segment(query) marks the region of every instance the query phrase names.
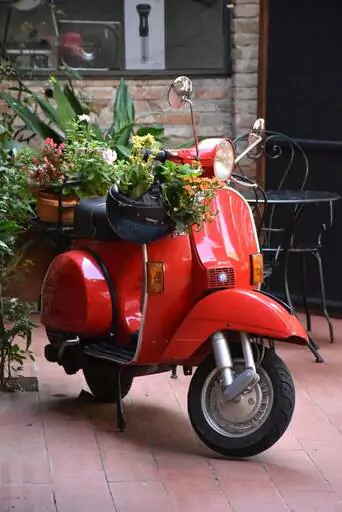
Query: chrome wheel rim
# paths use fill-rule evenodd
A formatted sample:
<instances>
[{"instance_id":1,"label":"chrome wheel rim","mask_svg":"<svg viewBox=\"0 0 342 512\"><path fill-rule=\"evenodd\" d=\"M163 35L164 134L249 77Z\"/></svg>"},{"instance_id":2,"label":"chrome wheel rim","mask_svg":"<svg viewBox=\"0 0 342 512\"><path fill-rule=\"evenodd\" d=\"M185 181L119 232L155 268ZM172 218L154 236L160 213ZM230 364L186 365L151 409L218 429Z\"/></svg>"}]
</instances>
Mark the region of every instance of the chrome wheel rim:
<instances>
[{"instance_id":1,"label":"chrome wheel rim","mask_svg":"<svg viewBox=\"0 0 342 512\"><path fill-rule=\"evenodd\" d=\"M228 401L223 399L219 373L216 368L208 375L203 387L201 395L201 404L203 413L207 422L217 433L226 437L236 438L244 437L252 434L259 430L269 417L273 406L274 398L274 392L271 380L264 368L257 364L257 372L260 378L258 384L251 389L246 390L239 398L234 401ZM234 361L234 371L237 375L244 369L244 365L243 361Z\"/></svg>"}]
</instances>

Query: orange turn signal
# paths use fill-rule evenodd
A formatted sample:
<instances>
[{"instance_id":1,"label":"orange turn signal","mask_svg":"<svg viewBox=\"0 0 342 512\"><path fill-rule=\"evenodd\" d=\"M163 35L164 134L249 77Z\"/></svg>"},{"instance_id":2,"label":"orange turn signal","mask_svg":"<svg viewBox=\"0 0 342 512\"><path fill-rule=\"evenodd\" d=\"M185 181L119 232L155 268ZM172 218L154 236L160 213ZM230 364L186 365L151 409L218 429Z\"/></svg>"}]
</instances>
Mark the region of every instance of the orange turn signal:
<instances>
[{"instance_id":1,"label":"orange turn signal","mask_svg":"<svg viewBox=\"0 0 342 512\"><path fill-rule=\"evenodd\" d=\"M164 289L164 267L163 263L157 262L147 262L147 289L148 293L153 294L163 293Z\"/></svg>"},{"instance_id":2,"label":"orange turn signal","mask_svg":"<svg viewBox=\"0 0 342 512\"><path fill-rule=\"evenodd\" d=\"M260 285L263 281L264 272L263 255L260 253L252 255L251 256L251 284L254 285Z\"/></svg>"}]
</instances>

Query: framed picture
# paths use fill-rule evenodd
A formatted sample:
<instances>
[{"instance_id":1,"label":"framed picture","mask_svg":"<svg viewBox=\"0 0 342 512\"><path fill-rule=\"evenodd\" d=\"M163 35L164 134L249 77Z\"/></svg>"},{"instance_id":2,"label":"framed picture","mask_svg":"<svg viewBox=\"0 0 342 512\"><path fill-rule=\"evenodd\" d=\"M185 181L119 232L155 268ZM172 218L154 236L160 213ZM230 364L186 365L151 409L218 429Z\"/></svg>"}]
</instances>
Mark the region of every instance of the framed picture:
<instances>
[{"instance_id":1,"label":"framed picture","mask_svg":"<svg viewBox=\"0 0 342 512\"><path fill-rule=\"evenodd\" d=\"M125 68L128 70L142 70L165 69L165 11L164 0L150 0L145 3L138 0L124 0L124 20L125 42Z\"/></svg>"}]
</instances>

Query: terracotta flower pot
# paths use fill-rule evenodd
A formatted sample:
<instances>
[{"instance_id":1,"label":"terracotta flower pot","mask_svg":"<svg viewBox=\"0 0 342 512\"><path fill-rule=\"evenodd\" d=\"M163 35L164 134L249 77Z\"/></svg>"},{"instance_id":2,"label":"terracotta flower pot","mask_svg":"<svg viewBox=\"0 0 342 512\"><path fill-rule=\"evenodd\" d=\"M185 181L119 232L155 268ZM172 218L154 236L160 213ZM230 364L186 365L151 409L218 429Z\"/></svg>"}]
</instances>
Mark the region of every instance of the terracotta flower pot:
<instances>
[{"instance_id":1,"label":"terracotta flower pot","mask_svg":"<svg viewBox=\"0 0 342 512\"><path fill-rule=\"evenodd\" d=\"M39 192L37 199L37 215L41 221L49 223L58 223L58 205L59 203L58 196L49 193ZM75 196L64 196L62 202L62 223L65 225L72 225L74 221L74 210L80 200Z\"/></svg>"}]
</instances>

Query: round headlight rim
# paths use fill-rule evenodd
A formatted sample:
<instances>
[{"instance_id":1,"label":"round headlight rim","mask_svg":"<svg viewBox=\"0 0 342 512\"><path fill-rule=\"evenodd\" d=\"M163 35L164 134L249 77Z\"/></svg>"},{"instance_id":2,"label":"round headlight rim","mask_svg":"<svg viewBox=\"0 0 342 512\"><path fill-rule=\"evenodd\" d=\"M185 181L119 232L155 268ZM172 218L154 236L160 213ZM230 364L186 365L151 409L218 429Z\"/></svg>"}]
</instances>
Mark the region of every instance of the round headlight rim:
<instances>
[{"instance_id":1,"label":"round headlight rim","mask_svg":"<svg viewBox=\"0 0 342 512\"><path fill-rule=\"evenodd\" d=\"M214 154L213 163L213 168L214 174L216 178L223 182L227 182L229 179L233 171L235 163L235 148L233 142L228 138L224 137L216 146ZM221 143L228 143L232 151L232 160L231 167L228 173L227 178L223 179L218 176L217 176L215 168L216 159L217 153L220 148Z\"/></svg>"}]
</instances>

